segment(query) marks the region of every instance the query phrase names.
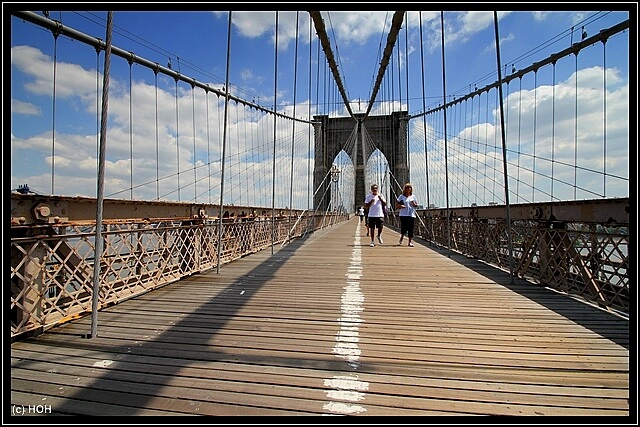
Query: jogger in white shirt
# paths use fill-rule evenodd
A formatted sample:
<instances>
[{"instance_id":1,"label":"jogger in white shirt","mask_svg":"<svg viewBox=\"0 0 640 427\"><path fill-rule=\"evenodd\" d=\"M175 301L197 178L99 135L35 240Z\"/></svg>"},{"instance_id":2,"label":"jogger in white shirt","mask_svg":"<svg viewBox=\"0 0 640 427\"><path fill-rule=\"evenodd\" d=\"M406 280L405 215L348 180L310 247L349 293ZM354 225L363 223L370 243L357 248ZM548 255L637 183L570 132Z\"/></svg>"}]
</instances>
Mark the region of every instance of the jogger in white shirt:
<instances>
[{"instance_id":1,"label":"jogger in white shirt","mask_svg":"<svg viewBox=\"0 0 640 427\"><path fill-rule=\"evenodd\" d=\"M377 237L380 244L384 244L381 236L383 228L384 211L387 203L383 196L378 193L378 184L371 184L371 192L366 196L364 204L368 209L368 223L369 233L371 237L371 241L370 246L375 246L374 239L374 231L377 227Z\"/></svg>"}]
</instances>

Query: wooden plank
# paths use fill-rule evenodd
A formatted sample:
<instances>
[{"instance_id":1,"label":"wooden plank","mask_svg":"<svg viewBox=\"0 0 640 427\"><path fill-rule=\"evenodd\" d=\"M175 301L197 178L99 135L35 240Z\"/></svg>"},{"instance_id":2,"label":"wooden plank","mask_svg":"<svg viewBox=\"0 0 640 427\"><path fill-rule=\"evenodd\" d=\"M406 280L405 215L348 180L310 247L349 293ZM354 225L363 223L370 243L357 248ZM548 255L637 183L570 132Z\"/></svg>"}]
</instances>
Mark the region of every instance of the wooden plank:
<instances>
[{"instance_id":1,"label":"wooden plank","mask_svg":"<svg viewBox=\"0 0 640 427\"><path fill-rule=\"evenodd\" d=\"M590 335L565 337L516 334L512 336L491 332L484 334L471 331L455 332L434 328L430 330L396 330L391 333L388 329L382 330L366 326L360 329L367 334L367 342L385 345L430 346L437 344L445 348L450 347L476 349L482 350L487 348L487 339L492 343L492 348L508 347L514 352L549 352L596 355L615 355L627 357L627 350L616 345L607 340ZM136 330L141 334L147 336L157 334L162 329L168 338L173 336L193 342L204 334L210 334L213 327L217 336L236 338L250 334L256 337L298 339L311 336L320 341L331 341L336 328L334 324L293 319L275 320L258 324L254 318L238 317L219 319L214 315L200 321L181 322L180 325L172 325L170 329L157 327L166 321L151 314L123 315L112 321L106 320L101 323L101 330L109 333L126 334ZM86 325L75 323L59 328L60 333L83 335L86 331Z\"/></svg>"},{"instance_id":2,"label":"wooden plank","mask_svg":"<svg viewBox=\"0 0 640 427\"><path fill-rule=\"evenodd\" d=\"M582 366L602 370L628 370L628 354L624 349L608 350L596 355L593 351L566 349L563 353L551 348L542 348L535 346L523 348L482 344L474 347L460 343L445 344L426 341L418 341L416 337L410 340L390 339L380 341L361 340L361 348L366 349L369 357L378 359L386 356L389 346L394 348L394 358L409 358L415 362L423 360L434 360L438 356L449 359L450 363L457 361L462 364L466 360L479 364L506 364L512 366L542 366L551 367L559 364L568 369L574 363L578 363ZM243 334L225 335L216 331L214 339L209 332L162 332L163 347L168 351L174 349L196 351L199 346L213 346L219 349L236 349L242 347L250 347L257 350L269 350L275 348L282 352L293 351L303 345L308 352L324 353L335 342L330 335L320 339L313 337L262 337L258 334L252 334L249 341ZM146 337L156 336L159 331L125 326L121 328L110 328L102 332L101 337L106 338L135 341L141 336ZM425 357L425 353L429 353L430 358Z\"/></svg>"},{"instance_id":3,"label":"wooden plank","mask_svg":"<svg viewBox=\"0 0 640 427\"><path fill-rule=\"evenodd\" d=\"M49 330L45 335L12 343L12 404L48 397L67 413L79 412L82 401L101 413L107 404L124 414L151 411L185 414L261 415L328 414L379 415L629 415L629 354L628 321L519 279L510 284L508 274L422 245L410 248L388 244L371 248L354 220L315 233L271 254L269 249L223 266L221 271L195 275L99 312L99 337L84 338L90 327L89 316ZM359 293L355 309L347 300L356 285ZM396 239L397 233L385 229L385 241ZM339 352L342 347L359 356L351 359ZM72 391L66 399L60 396L60 387ZM358 313L357 324L349 317L354 310Z\"/></svg>"},{"instance_id":4,"label":"wooden plank","mask_svg":"<svg viewBox=\"0 0 640 427\"><path fill-rule=\"evenodd\" d=\"M608 388L592 386L583 386L579 388L554 385L537 384L533 386L525 384L513 383L507 387L496 379L492 381L478 381L471 377L465 380L459 376L452 378L426 376L427 372L420 376L402 374L390 375L378 372L362 372L361 379L370 383L386 384L405 387L415 386L430 387L510 393L530 393L532 389L541 394L551 394L559 396L593 397L604 398L627 399L629 394L627 389L615 388L615 384L609 383ZM301 368L293 366L282 367L278 366L260 366L226 363L211 363L193 361L180 368L179 375L193 378L205 378L306 387L312 379L329 378L336 372L324 370ZM19 368L27 360L38 360L39 362L35 368L39 371L64 372L74 375L80 375L79 367L84 368L89 367L96 372L105 369L139 373L147 371L153 375L171 375L175 373L174 366L168 364L164 358L153 358L153 369L146 369L143 365L149 365L149 359L145 359L144 363L120 359L114 364L104 365L103 358L81 357L69 358L60 364L59 355L47 354L24 354L12 359L12 367ZM420 394L426 390L415 390L415 396Z\"/></svg>"},{"instance_id":5,"label":"wooden plank","mask_svg":"<svg viewBox=\"0 0 640 427\"><path fill-rule=\"evenodd\" d=\"M590 388L600 389L602 393L607 389L628 391L628 374L623 372L592 372L586 375L580 371L566 371L560 370L538 371L512 367L502 369L497 367L482 372L482 377L492 383L504 383L518 385L562 386L568 384L576 387L575 392ZM184 359L171 358L160 352L150 356L134 354L130 348L112 349L107 354L103 346L79 347L32 345L25 343L24 350L16 350L16 356L23 360L47 360L48 355L66 362L76 357L92 359L92 366L95 362L101 367L104 360L135 363L143 365L152 365L156 370L158 366L168 365L173 367ZM262 363L252 363L256 360L245 357L241 359L233 355L221 355L211 360L189 359L189 366L205 369L219 369L248 372L265 371L280 376L293 369L300 375L307 371L316 372L320 371L325 377L331 375L335 370L332 364L324 363L305 363L301 359L281 358L274 357ZM381 363L374 366L364 364L359 371L363 375L385 375L392 372L396 375L404 377L419 377L449 380L478 380L478 371L462 366L451 365L445 366L437 365L385 364Z\"/></svg>"}]
</instances>

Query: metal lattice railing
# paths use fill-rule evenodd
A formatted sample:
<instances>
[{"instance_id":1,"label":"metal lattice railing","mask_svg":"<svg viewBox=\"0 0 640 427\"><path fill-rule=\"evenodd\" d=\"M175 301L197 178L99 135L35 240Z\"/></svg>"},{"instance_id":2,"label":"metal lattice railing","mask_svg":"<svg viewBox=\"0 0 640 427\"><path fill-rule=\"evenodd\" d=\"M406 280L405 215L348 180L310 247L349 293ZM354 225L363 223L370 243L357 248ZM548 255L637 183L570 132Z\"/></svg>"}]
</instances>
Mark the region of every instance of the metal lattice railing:
<instances>
[{"instance_id":1,"label":"metal lattice railing","mask_svg":"<svg viewBox=\"0 0 640 427\"><path fill-rule=\"evenodd\" d=\"M290 217L225 220L220 234L218 220L185 220L130 222L117 222L103 226L104 251L100 261L100 285L99 308L115 304L139 294L178 280L183 277L217 267L219 234L223 237L219 258L222 264L269 247L272 243L277 244L327 225L325 216L308 215L299 219ZM93 288L93 273L95 261L95 225L52 225L38 228L35 236L11 237L11 337L31 331L42 331L56 324L91 312ZM336 215L335 220L344 220L346 215Z\"/></svg>"},{"instance_id":2,"label":"metal lattice railing","mask_svg":"<svg viewBox=\"0 0 640 427\"><path fill-rule=\"evenodd\" d=\"M447 218L425 216L415 223L415 235L443 247L449 247L449 234L451 249L473 258L479 259L508 271L512 268L515 275L568 294L578 296L603 308L610 309L627 316L629 312L629 225L610 227L603 224L525 220L513 221L511 225L513 260L511 265L506 222L503 218L482 221L472 218L456 218L449 221L451 231L447 232ZM392 227L399 228L398 218L391 216L388 221Z\"/></svg>"}]
</instances>

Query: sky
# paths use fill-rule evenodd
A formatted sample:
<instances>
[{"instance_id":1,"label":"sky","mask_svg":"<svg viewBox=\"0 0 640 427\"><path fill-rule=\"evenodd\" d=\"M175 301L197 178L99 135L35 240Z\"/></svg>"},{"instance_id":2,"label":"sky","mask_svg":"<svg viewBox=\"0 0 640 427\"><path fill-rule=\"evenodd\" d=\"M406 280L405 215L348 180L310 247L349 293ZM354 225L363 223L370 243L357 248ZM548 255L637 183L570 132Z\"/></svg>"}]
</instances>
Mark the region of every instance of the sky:
<instances>
[{"instance_id":1,"label":"sky","mask_svg":"<svg viewBox=\"0 0 640 427\"><path fill-rule=\"evenodd\" d=\"M318 105L318 89L309 83L309 73L316 73L318 59L315 29L310 50L310 14L284 7L277 12L233 11L229 52L227 56L229 11L150 11L146 3L137 12L114 10L112 45L216 88L225 86L228 59L230 93L235 96L272 110L277 99L277 110L305 118ZM5 89L10 81L11 101L11 190L25 183L38 193L95 197L98 123L97 70L102 74L104 54L98 60L95 49L63 35L54 40L51 31L9 15L8 5L3 3L3 41L12 47L5 52L3 79ZM413 115L437 106L443 99L443 77L441 16L445 24L444 62L447 97L459 97L497 80L493 11L446 11L408 12L398 38L400 51L391 64L398 86L390 85L404 110ZM171 173L150 165L154 145L142 142L156 137L154 106L160 99L159 114L168 121L175 120L175 81L162 74L155 84L153 71L113 59L110 77L110 141L105 193L127 198L131 194L117 189L130 187L132 198L153 199L158 191L156 184L133 191L127 177L135 164L135 182L152 182L157 174ZM583 32L590 36L630 18L638 18L632 5L617 6L618 11L600 11L601 4L581 3L582 11L498 11L501 62L506 69L522 69L580 40ZM364 112L370 99L394 11L358 11L363 4L342 4L339 11L321 12L352 110ZM210 113L200 92L196 97L189 86L181 83L178 94L182 116L179 126L181 146L176 161L185 173L206 162L203 152L205 141L193 135L197 101L197 116ZM90 37L106 38L106 14L105 10L79 11L47 11L49 18ZM629 68L629 34L607 43L606 66L616 71L611 81L628 96ZM602 65L602 49L589 49L579 54L580 68ZM132 161L128 154L132 131L137 142ZM203 192L196 189L186 200L202 198ZM335 114L347 115L345 107L335 104ZM269 175L272 167L258 168L258 174ZM557 76L559 82L570 78L570 71ZM248 187L260 188L260 184L243 179ZM239 197L232 200L239 204L253 201ZM169 199L177 197L169 190L161 192ZM52 158L55 166L55 185L52 181ZM135 132L130 129L130 119L135 118ZM265 150L262 161L268 163L269 152ZM52 135L55 130L55 150L52 154ZM425 86L418 68L423 65ZM277 48L275 44L276 17L278 27ZM166 146L166 156L176 151ZM278 74L274 74L277 56ZM55 93L52 83L55 69ZM320 55L323 67L327 61Z\"/></svg>"}]
</instances>

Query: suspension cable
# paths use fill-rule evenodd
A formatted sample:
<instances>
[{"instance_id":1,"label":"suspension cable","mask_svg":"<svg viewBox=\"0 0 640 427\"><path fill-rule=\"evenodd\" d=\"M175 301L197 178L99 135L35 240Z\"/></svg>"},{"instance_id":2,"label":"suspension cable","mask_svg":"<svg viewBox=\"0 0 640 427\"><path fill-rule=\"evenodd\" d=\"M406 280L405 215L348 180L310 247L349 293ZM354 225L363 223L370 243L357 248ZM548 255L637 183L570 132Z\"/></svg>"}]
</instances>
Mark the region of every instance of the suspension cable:
<instances>
[{"instance_id":1,"label":"suspension cable","mask_svg":"<svg viewBox=\"0 0 640 427\"><path fill-rule=\"evenodd\" d=\"M310 18L309 23L309 69L308 92L308 118L311 119L312 88L312 44L312 22ZM307 162L307 206L307 210L310 210L312 201L311 198L311 162ZM308 131L308 151L307 153L310 157L311 151L311 128Z\"/></svg>"},{"instance_id":2,"label":"suspension cable","mask_svg":"<svg viewBox=\"0 0 640 427\"><path fill-rule=\"evenodd\" d=\"M194 202L197 202L198 197L197 190L197 180L196 157L196 124L195 119L196 121L195 106L195 85L191 84L192 102L192 121L193 143L193 162L194 184Z\"/></svg>"},{"instance_id":3,"label":"suspension cable","mask_svg":"<svg viewBox=\"0 0 640 427\"><path fill-rule=\"evenodd\" d=\"M519 79L519 88L518 93L519 91L518 112L518 134L517 167L516 192L518 199L518 203L521 196L519 191L520 177L520 168L521 146L521 129L522 107L522 76Z\"/></svg>"},{"instance_id":4,"label":"suspension cable","mask_svg":"<svg viewBox=\"0 0 640 427\"><path fill-rule=\"evenodd\" d=\"M577 175L578 153L578 52L574 52L575 62L575 83L574 96L575 100L574 105L574 182L573 186L574 190L574 200L578 199L577 198Z\"/></svg>"},{"instance_id":5,"label":"suspension cable","mask_svg":"<svg viewBox=\"0 0 640 427\"><path fill-rule=\"evenodd\" d=\"M410 108L409 84L409 66L408 43L408 37L409 25L408 18L405 27L405 63L406 85L406 93L407 111L411 111ZM400 104L400 110L402 107Z\"/></svg>"},{"instance_id":6,"label":"suspension cable","mask_svg":"<svg viewBox=\"0 0 640 427\"><path fill-rule=\"evenodd\" d=\"M532 185L532 203L535 203L535 188L536 166L536 146L537 124L537 96L538 92L537 75L537 68L534 72L534 109L533 132L533 150Z\"/></svg>"},{"instance_id":7,"label":"suspension cable","mask_svg":"<svg viewBox=\"0 0 640 427\"><path fill-rule=\"evenodd\" d=\"M100 53L101 49L98 47L96 47L96 84L96 176L98 172L99 153L100 137L100 117L98 113L100 110L100 90L99 92L100 84L100 74L99 70L100 60Z\"/></svg>"},{"instance_id":8,"label":"suspension cable","mask_svg":"<svg viewBox=\"0 0 640 427\"><path fill-rule=\"evenodd\" d=\"M179 120L178 97L178 80L176 77L175 82L175 96L176 130L176 144L177 178L177 193L178 201L182 200L181 199L180 194L180 167L179 144Z\"/></svg>"},{"instance_id":9,"label":"suspension cable","mask_svg":"<svg viewBox=\"0 0 640 427\"><path fill-rule=\"evenodd\" d=\"M424 146L425 162L425 180L426 184L425 193L427 205L427 211L430 218L431 215L430 206L429 183L429 159L427 145L427 132L426 115L422 115L423 123ZM425 77L424 66L423 40L422 17L422 11L420 11L420 19L419 23L420 33L420 46L421 62L422 98L423 111L426 111Z\"/></svg>"},{"instance_id":10,"label":"suspension cable","mask_svg":"<svg viewBox=\"0 0 640 427\"><path fill-rule=\"evenodd\" d=\"M158 72L157 68L154 68L155 84L155 122L156 156L156 200L160 200L159 185L159 132L158 109Z\"/></svg>"},{"instance_id":11,"label":"suspension cable","mask_svg":"<svg viewBox=\"0 0 640 427\"><path fill-rule=\"evenodd\" d=\"M110 67L111 53L111 43L113 19L113 11L107 12L107 24L105 57L103 81L102 106L102 117L100 133L100 149L98 173L95 238L95 250L93 272L91 332L90 338L95 338L97 334L98 309L100 296L101 269L103 250L103 238L102 227L104 196L104 177L107 137L107 121Z\"/></svg>"},{"instance_id":12,"label":"suspension cable","mask_svg":"<svg viewBox=\"0 0 640 427\"><path fill-rule=\"evenodd\" d=\"M382 81L382 77L386 74L386 69L393 50L399 29L403 21L405 13L404 11L396 11L393 17L390 31L388 35L387 42L376 80L365 114L365 117L369 115L375 101L379 87Z\"/></svg>"},{"instance_id":13,"label":"suspension cable","mask_svg":"<svg viewBox=\"0 0 640 427\"><path fill-rule=\"evenodd\" d=\"M606 79L607 68L606 67L606 43L607 39L606 38L602 40L603 50L603 197L606 197L606 193L607 161L607 141L606 136L607 114L607 107L606 100L607 96Z\"/></svg>"},{"instance_id":14,"label":"suspension cable","mask_svg":"<svg viewBox=\"0 0 640 427\"><path fill-rule=\"evenodd\" d=\"M132 121L133 123L132 112L132 66L133 62L130 58L128 61L129 65L129 150L130 160L130 199L133 200L133 144Z\"/></svg>"},{"instance_id":15,"label":"suspension cable","mask_svg":"<svg viewBox=\"0 0 640 427\"><path fill-rule=\"evenodd\" d=\"M448 157L447 148L448 144L447 131L447 109L444 107L443 112L444 145L445 167L445 188L447 219L447 229L448 251L448 258L451 254L451 229L449 207L449 193L448 162ZM444 19L442 10L441 12L441 28L442 62L443 99L443 105L446 105L446 79L445 56Z\"/></svg>"},{"instance_id":16,"label":"suspension cable","mask_svg":"<svg viewBox=\"0 0 640 427\"><path fill-rule=\"evenodd\" d=\"M271 235L272 239L271 244L271 254L274 254L275 232L275 206L276 172L276 141L277 117L274 117L273 134L273 153L272 176L272 231ZM278 22L279 12L276 10L275 17L275 45L274 52L275 50L274 71L274 112L277 108L277 85L278 81L277 77L278 65Z\"/></svg>"},{"instance_id":17,"label":"suspension cable","mask_svg":"<svg viewBox=\"0 0 640 427\"><path fill-rule=\"evenodd\" d=\"M205 90L206 114L206 123L207 145L207 155L208 177L208 188L207 192L208 196L208 203L211 204L211 158L210 153L211 155L210 144L210 130L209 107L209 92Z\"/></svg>"},{"instance_id":18,"label":"suspension cable","mask_svg":"<svg viewBox=\"0 0 640 427\"><path fill-rule=\"evenodd\" d=\"M53 31L54 41L53 69L53 81L52 108L52 144L51 167L51 195L55 194L55 185L54 187L55 179L55 135L56 113L56 104L57 60L57 43L58 37L60 33L57 28Z\"/></svg>"},{"instance_id":19,"label":"suspension cable","mask_svg":"<svg viewBox=\"0 0 640 427\"><path fill-rule=\"evenodd\" d=\"M504 185L506 212L507 232L509 255L510 279L510 283L514 284L512 235L509 198L508 177L507 161L506 136L503 102L502 84L499 85L500 105L501 135L502 139L502 152L504 172ZM494 20L496 47L496 51L498 74L498 81L502 81L501 70L500 49L497 11L494 11Z\"/></svg>"},{"instance_id":20,"label":"suspension cable","mask_svg":"<svg viewBox=\"0 0 640 427\"><path fill-rule=\"evenodd\" d=\"M293 94L293 110L292 114L295 118L296 106L297 79L298 51L299 23L299 11L296 11L296 28L294 62L294 71ZM292 123L292 138L291 157L290 180L290 187L289 210L289 216L290 218L292 213L293 207L293 187L294 165L295 143L295 119Z\"/></svg>"},{"instance_id":21,"label":"suspension cable","mask_svg":"<svg viewBox=\"0 0 640 427\"><path fill-rule=\"evenodd\" d=\"M555 159L555 117L556 95L556 61L552 61L552 103L551 136L551 192L550 201L553 202L555 174L554 175Z\"/></svg>"},{"instance_id":22,"label":"suspension cable","mask_svg":"<svg viewBox=\"0 0 640 427\"><path fill-rule=\"evenodd\" d=\"M231 38L232 12L233 11L229 11L228 16L227 48L225 82L224 114L222 130L223 134L222 138L221 161L220 195L218 226L218 236L217 253L216 270L218 274L220 270L221 251L222 247L223 225L224 189L224 179L225 163L228 113L229 95L230 56ZM218 118L221 116L218 113Z\"/></svg>"},{"instance_id":23,"label":"suspension cable","mask_svg":"<svg viewBox=\"0 0 640 427\"><path fill-rule=\"evenodd\" d=\"M308 11L315 25L316 31L323 48L327 61L332 72L339 91L342 96L345 105L350 116L354 117L349 101L348 97L345 91L343 83L333 54L328 36L326 32L324 21L319 11Z\"/></svg>"}]
</instances>

